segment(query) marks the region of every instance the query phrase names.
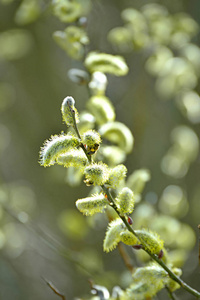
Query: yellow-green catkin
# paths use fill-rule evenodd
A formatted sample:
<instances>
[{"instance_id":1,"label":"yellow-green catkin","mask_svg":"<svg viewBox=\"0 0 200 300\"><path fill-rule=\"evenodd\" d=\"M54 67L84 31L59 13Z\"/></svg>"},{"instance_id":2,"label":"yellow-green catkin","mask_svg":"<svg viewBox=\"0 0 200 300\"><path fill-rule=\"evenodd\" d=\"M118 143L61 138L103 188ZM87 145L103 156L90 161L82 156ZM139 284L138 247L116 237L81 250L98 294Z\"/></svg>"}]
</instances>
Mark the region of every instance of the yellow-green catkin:
<instances>
[{"instance_id":1,"label":"yellow-green catkin","mask_svg":"<svg viewBox=\"0 0 200 300\"><path fill-rule=\"evenodd\" d=\"M108 201L103 194L95 194L90 197L79 199L76 201L76 205L77 209L85 215L90 216L95 214L104 212L105 209L108 204Z\"/></svg>"},{"instance_id":2,"label":"yellow-green catkin","mask_svg":"<svg viewBox=\"0 0 200 300\"><path fill-rule=\"evenodd\" d=\"M60 155L64 153L73 148L79 147L80 143L80 142L78 138L71 134L63 135L62 133L61 135L57 135L51 136L51 140L46 140L43 147L41 148L40 155L40 164L45 167L50 166L55 164L58 157Z\"/></svg>"},{"instance_id":3,"label":"yellow-green catkin","mask_svg":"<svg viewBox=\"0 0 200 300\"><path fill-rule=\"evenodd\" d=\"M101 137L99 133L97 131L93 130L89 130L82 134L82 141L86 149L88 154L94 154L98 149L101 142Z\"/></svg>"},{"instance_id":4,"label":"yellow-green catkin","mask_svg":"<svg viewBox=\"0 0 200 300\"><path fill-rule=\"evenodd\" d=\"M109 252L113 250L117 245L120 241L121 240L120 235L121 232L125 230L125 226L120 218L118 218L109 223L107 231L105 237L103 245L103 249L105 252Z\"/></svg>"},{"instance_id":5,"label":"yellow-green catkin","mask_svg":"<svg viewBox=\"0 0 200 300\"><path fill-rule=\"evenodd\" d=\"M127 230L125 231L120 233L120 237L121 241L122 242L127 245L136 245L138 243L138 239L136 238L134 234Z\"/></svg>"},{"instance_id":6,"label":"yellow-green catkin","mask_svg":"<svg viewBox=\"0 0 200 300\"><path fill-rule=\"evenodd\" d=\"M108 122L113 121L115 120L116 114L115 116L115 111L111 101L106 97L102 95L98 95L96 96L92 96L89 100L87 104L87 107L89 111L93 114L96 120L97 124L101 125Z\"/></svg>"},{"instance_id":7,"label":"yellow-green catkin","mask_svg":"<svg viewBox=\"0 0 200 300\"><path fill-rule=\"evenodd\" d=\"M85 168L84 173L86 178L85 182L87 183L85 184L102 185L108 180L109 174L109 170L107 165L100 162L101 163L94 163L89 165Z\"/></svg>"},{"instance_id":8,"label":"yellow-green catkin","mask_svg":"<svg viewBox=\"0 0 200 300\"><path fill-rule=\"evenodd\" d=\"M123 76L127 74L128 72L128 67L123 57L119 56L117 56L105 53L90 52L87 56L85 60L85 65L88 70L92 73L98 71L104 73L108 73L112 74L116 76Z\"/></svg>"},{"instance_id":9,"label":"yellow-green catkin","mask_svg":"<svg viewBox=\"0 0 200 300\"><path fill-rule=\"evenodd\" d=\"M68 168L68 167L83 168L87 163L87 158L85 154L81 148L79 149L73 149L69 151L65 152L65 153L58 156L57 161L58 164Z\"/></svg>"},{"instance_id":10,"label":"yellow-green catkin","mask_svg":"<svg viewBox=\"0 0 200 300\"><path fill-rule=\"evenodd\" d=\"M147 280L153 281L157 279L166 280L168 279L168 275L166 271L156 263L152 263L152 264L145 266L146 267L137 268L133 275L134 282L135 281L139 281L144 280L145 277L149 279Z\"/></svg>"},{"instance_id":11,"label":"yellow-green catkin","mask_svg":"<svg viewBox=\"0 0 200 300\"><path fill-rule=\"evenodd\" d=\"M111 169L110 168L109 175L108 184L113 188L118 188L122 182L125 178L126 177L127 169L123 164L121 164L117 166Z\"/></svg>"},{"instance_id":12,"label":"yellow-green catkin","mask_svg":"<svg viewBox=\"0 0 200 300\"><path fill-rule=\"evenodd\" d=\"M128 214L132 213L132 212L134 208L134 194L132 190L126 187L124 187L119 193L116 198L115 201L115 202L117 206L118 210L122 215L128 213Z\"/></svg>"},{"instance_id":13,"label":"yellow-green catkin","mask_svg":"<svg viewBox=\"0 0 200 300\"><path fill-rule=\"evenodd\" d=\"M133 275L133 283L126 291L128 300L131 299L142 300L150 297L150 298L157 294L157 292L161 290L164 286L167 281L168 277L168 275L166 271L158 265L157 264L153 264L145 267L137 268Z\"/></svg>"},{"instance_id":14,"label":"yellow-green catkin","mask_svg":"<svg viewBox=\"0 0 200 300\"><path fill-rule=\"evenodd\" d=\"M79 121L79 116L77 111L75 107L75 101L73 97L69 96L68 95L65 99L64 97L63 103L62 101L61 111L63 119L67 126L73 126L74 124L73 114L75 115L75 119L77 124Z\"/></svg>"},{"instance_id":15,"label":"yellow-green catkin","mask_svg":"<svg viewBox=\"0 0 200 300\"><path fill-rule=\"evenodd\" d=\"M68 23L76 21L81 14L81 8L80 4L76 1L72 1L74 2L68 0L66 1L54 0L53 3L52 7L54 15L59 18L60 21L66 23Z\"/></svg>"},{"instance_id":16,"label":"yellow-green catkin","mask_svg":"<svg viewBox=\"0 0 200 300\"><path fill-rule=\"evenodd\" d=\"M118 147L119 147L127 153L129 153L132 151L134 143L134 138L129 128L124 124L120 122L115 121L113 122L109 122L104 124L99 128L99 132L103 138L107 139L109 141L118 145Z\"/></svg>"},{"instance_id":17,"label":"yellow-green catkin","mask_svg":"<svg viewBox=\"0 0 200 300\"><path fill-rule=\"evenodd\" d=\"M145 250L149 250L152 254L156 254L158 255L163 248L164 247L164 243L163 240L161 240L160 236L156 233L146 229L141 229L143 230L135 230L136 233Z\"/></svg>"}]
</instances>

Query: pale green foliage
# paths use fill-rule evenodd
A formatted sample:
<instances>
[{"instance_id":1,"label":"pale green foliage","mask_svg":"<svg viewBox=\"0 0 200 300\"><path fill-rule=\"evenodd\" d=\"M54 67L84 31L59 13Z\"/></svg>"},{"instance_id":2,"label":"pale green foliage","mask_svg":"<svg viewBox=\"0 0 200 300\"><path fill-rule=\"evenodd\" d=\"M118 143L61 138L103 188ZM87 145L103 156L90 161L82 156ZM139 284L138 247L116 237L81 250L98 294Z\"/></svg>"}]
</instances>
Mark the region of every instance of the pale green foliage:
<instances>
[{"instance_id":1,"label":"pale green foliage","mask_svg":"<svg viewBox=\"0 0 200 300\"><path fill-rule=\"evenodd\" d=\"M110 54L93 52L90 52L87 56L85 60L85 65L88 70L92 73L98 71L102 72L103 73L108 73L112 74L116 76L123 76L127 74L128 72L128 67L123 57L119 56L115 56Z\"/></svg>"},{"instance_id":2,"label":"pale green foliage","mask_svg":"<svg viewBox=\"0 0 200 300\"><path fill-rule=\"evenodd\" d=\"M160 239L159 235L155 232L145 229L141 229L143 230L135 230L136 233L141 244L143 245L144 249L150 250L149 251L153 254L159 254L159 253L163 248L164 244L163 240Z\"/></svg>"},{"instance_id":3,"label":"pale green foliage","mask_svg":"<svg viewBox=\"0 0 200 300\"><path fill-rule=\"evenodd\" d=\"M160 209L162 213L172 216L177 217L181 217L185 216L188 211L189 205L185 191L179 186L175 185L169 185L164 189L160 199L159 202L159 209Z\"/></svg>"},{"instance_id":4,"label":"pale green foliage","mask_svg":"<svg viewBox=\"0 0 200 300\"><path fill-rule=\"evenodd\" d=\"M118 208L118 211L123 215L127 213L130 214L133 212L134 206L134 195L132 191L132 190L127 187L124 187L119 193L116 198L115 201Z\"/></svg>"},{"instance_id":5,"label":"pale green foliage","mask_svg":"<svg viewBox=\"0 0 200 300\"><path fill-rule=\"evenodd\" d=\"M121 232L125 230L125 226L120 218L118 218L109 223L109 224L105 237L103 245L103 248L105 252L109 252L113 250L117 245L120 241L121 238L120 237Z\"/></svg>"},{"instance_id":6,"label":"pale green foliage","mask_svg":"<svg viewBox=\"0 0 200 300\"><path fill-rule=\"evenodd\" d=\"M60 134L62 135L57 135L51 136L51 140L46 140L43 147L41 148L40 155L40 164L45 167L50 166L55 164L58 157L60 155L75 147L79 146L80 142L78 138L71 134L66 134L68 135Z\"/></svg>"},{"instance_id":7,"label":"pale green foliage","mask_svg":"<svg viewBox=\"0 0 200 300\"><path fill-rule=\"evenodd\" d=\"M195 124L200 122L200 98L198 94L196 92L192 91L186 91L182 93L181 93L180 97L177 97L176 102L177 105L181 111L184 116L191 122Z\"/></svg>"},{"instance_id":8,"label":"pale green foliage","mask_svg":"<svg viewBox=\"0 0 200 300\"><path fill-rule=\"evenodd\" d=\"M23 29L12 29L0 33L0 46L1 44L0 51L0 59L10 60L14 60L19 59L24 56L28 54L28 53L31 49L33 42L32 38L29 32Z\"/></svg>"},{"instance_id":9,"label":"pale green foliage","mask_svg":"<svg viewBox=\"0 0 200 300\"><path fill-rule=\"evenodd\" d=\"M190 128L182 125L174 128L171 134L172 145L167 152L163 158L161 162L161 167L163 172L175 178L181 178L187 174L190 165L196 158L198 154L199 148L199 141L197 136L195 132Z\"/></svg>"},{"instance_id":10,"label":"pale green foliage","mask_svg":"<svg viewBox=\"0 0 200 300\"><path fill-rule=\"evenodd\" d=\"M102 160L103 158L108 165L112 167L117 165L120 164L125 161L126 157L126 152L117 146L112 146L102 145L100 149L97 154L98 159Z\"/></svg>"},{"instance_id":11,"label":"pale green foliage","mask_svg":"<svg viewBox=\"0 0 200 300\"><path fill-rule=\"evenodd\" d=\"M84 29L76 27L77 26L69 26L63 31L57 31L53 33L53 37L55 41L70 57L79 60L83 59L85 46L89 43L89 39Z\"/></svg>"},{"instance_id":12,"label":"pale green foliage","mask_svg":"<svg viewBox=\"0 0 200 300\"><path fill-rule=\"evenodd\" d=\"M82 183L83 179L83 172L82 168L69 167L67 170L65 178L66 183L70 186L73 187L79 186Z\"/></svg>"},{"instance_id":13,"label":"pale green foliage","mask_svg":"<svg viewBox=\"0 0 200 300\"><path fill-rule=\"evenodd\" d=\"M102 185L108 180L109 174L109 170L107 165L106 164L99 162L101 163L95 163L91 164L85 168L84 173L84 174L86 178L86 182L87 184Z\"/></svg>"},{"instance_id":14,"label":"pale green foliage","mask_svg":"<svg viewBox=\"0 0 200 300\"><path fill-rule=\"evenodd\" d=\"M84 133L85 131L90 130L95 127L95 117L93 115L86 111L82 111L80 114L80 118L79 129L80 133Z\"/></svg>"},{"instance_id":15,"label":"pale green foliage","mask_svg":"<svg viewBox=\"0 0 200 300\"><path fill-rule=\"evenodd\" d=\"M79 85L86 84L88 81L89 83L89 75L86 71L74 68L73 68L68 71L68 76L71 81L77 84L81 84Z\"/></svg>"},{"instance_id":16,"label":"pale green foliage","mask_svg":"<svg viewBox=\"0 0 200 300\"><path fill-rule=\"evenodd\" d=\"M127 168L123 165L121 164L117 166L111 169L110 169L109 173L108 184L113 188L118 188L120 185L121 184L125 183L123 182L126 176L127 170Z\"/></svg>"},{"instance_id":17,"label":"pale green foliage","mask_svg":"<svg viewBox=\"0 0 200 300\"><path fill-rule=\"evenodd\" d=\"M40 16L42 8L42 4L40 0L23 0L17 10L15 14L15 22L19 25L25 25L33 22Z\"/></svg>"},{"instance_id":18,"label":"pale green foliage","mask_svg":"<svg viewBox=\"0 0 200 300\"><path fill-rule=\"evenodd\" d=\"M116 144L127 153L130 153L132 150L134 142L134 139L132 134L130 130L127 126L120 122L110 122L103 125L99 128L99 131L103 138L104 138Z\"/></svg>"},{"instance_id":19,"label":"pale green foliage","mask_svg":"<svg viewBox=\"0 0 200 300\"><path fill-rule=\"evenodd\" d=\"M85 215L93 215L97 213L101 213L104 212L105 209L108 204L108 201L103 194L95 194L90 197L79 199L76 201L76 205L77 209Z\"/></svg>"},{"instance_id":20,"label":"pale green foliage","mask_svg":"<svg viewBox=\"0 0 200 300\"><path fill-rule=\"evenodd\" d=\"M92 76L91 80L88 85L92 94L95 95L104 95L106 90L107 85L108 83L106 75L103 73L98 71L93 73L92 72Z\"/></svg>"},{"instance_id":21,"label":"pale green foliage","mask_svg":"<svg viewBox=\"0 0 200 300\"><path fill-rule=\"evenodd\" d=\"M173 292L181 287L180 286L177 282L176 282L170 278L169 277L167 284L168 287L171 292ZM171 270L175 273L174 274L180 277L182 274L182 270L178 268L174 268Z\"/></svg>"},{"instance_id":22,"label":"pale green foliage","mask_svg":"<svg viewBox=\"0 0 200 300\"><path fill-rule=\"evenodd\" d=\"M162 268L157 264L152 264L152 265L140 268L137 268L133 275L133 284L127 289L127 293L128 299L141 300L145 299L145 298L154 296L158 291L162 289L167 281L168 277L168 275L164 269Z\"/></svg>"},{"instance_id":23,"label":"pale green foliage","mask_svg":"<svg viewBox=\"0 0 200 300\"><path fill-rule=\"evenodd\" d=\"M126 183L127 187L134 191L135 199L136 202L139 202L141 199L141 194L145 186L146 182L147 182L150 180L151 176L149 170L145 169L138 169L140 170L136 170L130 175L129 176Z\"/></svg>"},{"instance_id":24,"label":"pale green foliage","mask_svg":"<svg viewBox=\"0 0 200 300\"><path fill-rule=\"evenodd\" d=\"M132 36L132 35L129 29L124 27L115 27L117 28L113 28L108 34L108 38L107 36L109 42L114 45L115 48L122 52L127 52L131 51L133 47Z\"/></svg>"},{"instance_id":25,"label":"pale green foliage","mask_svg":"<svg viewBox=\"0 0 200 300\"><path fill-rule=\"evenodd\" d=\"M75 149L68 151L63 154L59 155L56 160L59 165L64 165L62 166L69 168L67 167L83 168L87 163L87 158L85 155L85 154L82 149Z\"/></svg>"},{"instance_id":26,"label":"pale green foliage","mask_svg":"<svg viewBox=\"0 0 200 300\"><path fill-rule=\"evenodd\" d=\"M52 3L53 12L62 22L67 23L73 22L75 21L83 15L89 12L90 8L90 0L53 0Z\"/></svg>"},{"instance_id":27,"label":"pale green foliage","mask_svg":"<svg viewBox=\"0 0 200 300\"><path fill-rule=\"evenodd\" d=\"M88 109L94 116L98 125L100 125L106 123L110 121L114 121L116 116L115 115L115 111L113 106L111 102L108 97L102 96L92 96L87 103L87 107Z\"/></svg>"}]
</instances>

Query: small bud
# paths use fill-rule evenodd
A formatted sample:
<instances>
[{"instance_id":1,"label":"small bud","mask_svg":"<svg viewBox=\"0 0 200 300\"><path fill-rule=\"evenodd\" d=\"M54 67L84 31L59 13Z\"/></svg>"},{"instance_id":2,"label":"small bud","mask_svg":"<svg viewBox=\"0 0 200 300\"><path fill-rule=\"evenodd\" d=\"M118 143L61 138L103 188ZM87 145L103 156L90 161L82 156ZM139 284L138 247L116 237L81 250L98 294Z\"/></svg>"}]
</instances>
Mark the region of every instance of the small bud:
<instances>
[{"instance_id":1,"label":"small bud","mask_svg":"<svg viewBox=\"0 0 200 300\"><path fill-rule=\"evenodd\" d=\"M143 249L143 245L139 244L135 244L137 245L133 245L132 248L136 250L140 250Z\"/></svg>"},{"instance_id":2,"label":"small bud","mask_svg":"<svg viewBox=\"0 0 200 300\"><path fill-rule=\"evenodd\" d=\"M110 169L109 177L108 182L109 185L113 188L118 188L123 181L126 176L127 170L127 168L122 164L119 165L114 168Z\"/></svg>"},{"instance_id":3,"label":"small bud","mask_svg":"<svg viewBox=\"0 0 200 300\"><path fill-rule=\"evenodd\" d=\"M135 231L138 237L138 238L143 245L145 250L146 249L149 250L152 254L156 254L158 255L163 248L164 244L163 240L161 240L158 234L154 232L144 229L140 230L137 230Z\"/></svg>"},{"instance_id":4,"label":"small bud","mask_svg":"<svg viewBox=\"0 0 200 300\"><path fill-rule=\"evenodd\" d=\"M135 236L134 234L129 231L123 231L125 232L121 232L120 237L122 242L127 245L135 245L138 241L138 240Z\"/></svg>"},{"instance_id":5,"label":"small bud","mask_svg":"<svg viewBox=\"0 0 200 300\"><path fill-rule=\"evenodd\" d=\"M76 203L76 205L77 209L85 215L90 216L95 214L104 212L105 209L108 203L108 201L104 196L103 194L96 194L89 197L77 200Z\"/></svg>"},{"instance_id":6,"label":"small bud","mask_svg":"<svg viewBox=\"0 0 200 300\"><path fill-rule=\"evenodd\" d=\"M101 138L99 133L97 131L93 130L89 130L84 133L83 133L82 137L82 141L86 149L88 154L91 155L95 153L98 149L101 142Z\"/></svg>"},{"instance_id":7,"label":"small bud","mask_svg":"<svg viewBox=\"0 0 200 300\"><path fill-rule=\"evenodd\" d=\"M85 176L87 181L95 185L102 185L108 180L109 174L108 166L106 164L100 163L95 163L86 167L84 171Z\"/></svg>"},{"instance_id":8,"label":"small bud","mask_svg":"<svg viewBox=\"0 0 200 300\"><path fill-rule=\"evenodd\" d=\"M161 259L163 258L164 254L163 249L161 249L158 255L158 258Z\"/></svg>"},{"instance_id":9,"label":"small bud","mask_svg":"<svg viewBox=\"0 0 200 300\"><path fill-rule=\"evenodd\" d=\"M128 220L129 225L132 225L133 223L133 221L131 217L129 215L127 222Z\"/></svg>"},{"instance_id":10,"label":"small bud","mask_svg":"<svg viewBox=\"0 0 200 300\"><path fill-rule=\"evenodd\" d=\"M120 213L123 215L123 214L130 213L128 214L132 213L132 212L134 208L134 196L133 191L126 187L125 186L117 196L116 200L116 204Z\"/></svg>"},{"instance_id":11,"label":"small bud","mask_svg":"<svg viewBox=\"0 0 200 300\"><path fill-rule=\"evenodd\" d=\"M145 186L146 182L148 182L150 180L151 176L149 170L145 169L137 169L139 170L135 170L131 175L130 174L127 180L127 185L130 189L134 191L134 192L137 196L142 193L143 190Z\"/></svg>"},{"instance_id":12,"label":"small bud","mask_svg":"<svg viewBox=\"0 0 200 300\"><path fill-rule=\"evenodd\" d=\"M68 71L68 76L72 82L82 85L85 84L87 84L89 80L89 76L87 72L79 69L78 69L73 68Z\"/></svg>"},{"instance_id":13,"label":"small bud","mask_svg":"<svg viewBox=\"0 0 200 300\"><path fill-rule=\"evenodd\" d=\"M118 218L109 223L107 231L105 237L103 245L103 248L105 252L109 252L113 250L117 245L120 241L121 239L119 234L125 230L125 227L122 220L119 218Z\"/></svg>"},{"instance_id":14,"label":"small bud","mask_svg":"<svg viewBox=\"0 0 200 300\"><path fill-rule=\"evenodd\" d=\"M62 103L61 109L63 120L68 126L73 126L74 124L74 122L72 114L75 113L75 118L77 123L79 121L78 114L78 113L75 107L74 108L75 102L75 101L73 97L69 96L65 98L64 99Z\"/></svg>"},{"instance_id":15,"label":"small bud","mask_svg":"<svg viewBox=\"0 0 200 300\"><path fill-rule=\"evenodd\" d=\"M80 143L80 142L78 138L70 134L65 135L61 134L60 136L56 135L55 136L51 136L51 140L46 140L43 147L41 148L40 155L40 165L44 166L45 167L53 165L56 163L56 159L62 154L73 148L79 147Z\"/></svg>"},{"instance_id":16,"label":"small bud","mask_svg":"<svg viewBox=\"0 0 200 300\"><path fill-rule=\"evenodd\" d=\"M81 27L85 28L87 25L88 21L86 17L80 17L78 20L78 25Z\"/></svg>"}]
</instances>

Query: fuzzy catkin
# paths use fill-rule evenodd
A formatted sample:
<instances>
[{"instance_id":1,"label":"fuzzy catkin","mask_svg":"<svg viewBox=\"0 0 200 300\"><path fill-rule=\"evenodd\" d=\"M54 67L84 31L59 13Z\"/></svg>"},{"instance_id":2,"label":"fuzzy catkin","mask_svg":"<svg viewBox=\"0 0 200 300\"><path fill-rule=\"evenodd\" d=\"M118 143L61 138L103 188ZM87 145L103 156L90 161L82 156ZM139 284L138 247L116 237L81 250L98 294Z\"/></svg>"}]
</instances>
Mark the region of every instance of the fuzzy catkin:
<instances>
[{"instance_id":1,"label":"fuzzy catkin","mask_svg":"<svg viewBox=\"0 0 200 300\"><path fill-rule=\"evenodd\" d=\"M57 135L51 136L51 140L46 140L43 147L41 148L40 155L40 165L44 166L45 167L49 166L54 165L58 156L66 152L70 149L79 146L80 142L78 138L70 134L65 135L61 134L62 135Z\"/></svg>"}]
</instances>

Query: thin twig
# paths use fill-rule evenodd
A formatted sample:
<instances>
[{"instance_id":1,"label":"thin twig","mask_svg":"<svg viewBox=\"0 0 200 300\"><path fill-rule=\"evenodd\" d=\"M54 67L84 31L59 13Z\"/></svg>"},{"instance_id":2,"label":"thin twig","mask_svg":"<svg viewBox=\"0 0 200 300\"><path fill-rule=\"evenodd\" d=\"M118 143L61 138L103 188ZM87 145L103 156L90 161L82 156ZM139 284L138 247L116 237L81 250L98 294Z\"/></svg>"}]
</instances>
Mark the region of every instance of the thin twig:
<instances>
[{"instance_id":1,"label":"thin twig","mask_svg":"<svg viewBox=\"0 0 200 300\"><path fill-rule=\"evenodd\" d=\"M118 245L118 249L123 260L128 270L132 273L133 273L134 269L133 264L132 266L131 260L122 243L119 243Z\"/></svg>"},{"instance_id":2,"label":"thin twig","mask_svg":"<svg viewBox=\"0 0 200 300\"><path fill-rule=\"evenodd\" d=\"M140 237L137 234L129 224L124 216L121 216L112 198L112 196L109 191L104 185L103 188L104 191L107 195L109 200L112 204L113 209L117 212L118 216L120 217L126 226L128 230L134 234L140 241L144 246L146 246L143 250L147 252L151 258L155 261L167 272L171 279L172 279L177 282L180 286L198 298L200 298L200 293L188 285L171 271L161 259L159 259L157 255L150 252L147 245L145 245L144 241L141 241Z\"/></svg>"},{"instance_id":3,"label":"thin twig","mask_svg":"<svg viewBox=\"0 0 200 300\"><path fill-rule=\"evenodd\" d=\"M181 279L172 272L161 259L160 260L156 254L152 254L148 248L148 245L143 241L141 239L133 229L128 222L124 216L121 216L119 212L111 194L109 190L105 185L101 185L101 187L104 192L107 196L107 198L110 203L111 207L113 207L113 208L121 219L129 231L135 235L145 247L144 251L148 253L151 258L155 261L168 273L169 277L178 283L182 288L186 290L191 294L197 297L198 298L200 298L200 292L199 292L188 285ZM72 112L74 122L74 126L75 130L77 133L78 137L80 137L80 134L77 127L75 116L75 112ZM91 162L91 156L89 159L89 162ZM86 154L86 155L88 159L88 154ZM86 153L86 148L84 152Z\"/></svg>"},{"instance_id":4,"label":"thin twig","mask_svg":"<svg viewBox=\"0 0 200 300\"><path fill-rule=\"evenodd\" d=\"M42 278L47 284L55 294L59 296L64 300L66 299L64 294L63 294L54 286L52 282L49 281L43 277Z\"/></svg>"},{"instance_id":5,"label":"thin twig","mask_svg":"<svg viewBox=\"0 0 200 300\"><path fill-rule=\"evenodd\" d=\"M75 109L74 111L71 106L68 104L70 111L72 115L74 125L73 123L73 127L79 139L81 140L81 136L78 129L76 121L75 113ZM82 148L89 162L91 163L91 156L89 155L88 154L83 144L81 143L80 147Z\"/></svg>"},{"instance_id":6,"label":"thin twig","mask_svg":"<svg viewBox=\"0 0 200 300\"><path fill-rule=\"evenodd\" d=\"M165 287L166 289L171 300L172 299L173 300L177 300L177 298L170 289L166 286Z\"/></svg>"},{"instance_id":7,"label":"thin twig","mask_svg":"<svg viewBox=\"0 0 200 300\"><path fill-rule=\"evenodd\" d=\"M199 261L199 266L200 264L200 224L198 225L199 233L199 240L198 238L199 243L198 241L199 247L199 251L198 255Z\"/></svg>"}]
</instances>

